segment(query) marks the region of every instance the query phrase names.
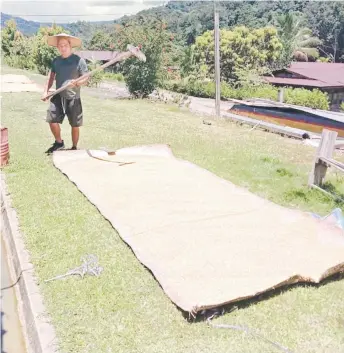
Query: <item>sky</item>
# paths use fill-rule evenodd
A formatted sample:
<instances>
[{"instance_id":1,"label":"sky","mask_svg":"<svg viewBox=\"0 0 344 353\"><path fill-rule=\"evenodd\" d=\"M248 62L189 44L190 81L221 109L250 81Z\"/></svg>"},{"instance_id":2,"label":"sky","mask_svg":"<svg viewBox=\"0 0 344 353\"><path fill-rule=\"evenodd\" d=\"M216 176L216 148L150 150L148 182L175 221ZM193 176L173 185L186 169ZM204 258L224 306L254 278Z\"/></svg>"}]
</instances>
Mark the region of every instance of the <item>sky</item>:
<instances>
[{"instance_id":1,"label":"sky","mask_svg":"<svg viewBox=\"0 0 344 353\"><path fill-rule=\"evenodd\" d=\"M1 12L33 21L42 22L49 22L64 23L75 22L79 20L84 21L109 21L127 15L135 14L142 10L162 5L167 3L167 1L159 0L112 0L108 1L100 0L57 0L53 1L31 0L1 0Z\"/></svg>"}]
</instances>

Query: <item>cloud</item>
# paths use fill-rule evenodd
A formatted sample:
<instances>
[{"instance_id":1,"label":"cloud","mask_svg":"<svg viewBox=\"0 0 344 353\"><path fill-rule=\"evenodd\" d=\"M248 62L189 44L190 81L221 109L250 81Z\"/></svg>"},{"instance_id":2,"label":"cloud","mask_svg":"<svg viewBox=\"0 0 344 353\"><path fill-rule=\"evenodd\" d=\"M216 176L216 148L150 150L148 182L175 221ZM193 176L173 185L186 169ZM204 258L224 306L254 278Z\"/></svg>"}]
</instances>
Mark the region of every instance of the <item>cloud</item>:
<instances>
[{"instance_id":1,"label":"cloud","mask_svg":"<svg viewBox=\"0 0 344 353\"><path fill-rule=\"evenodd\" d=\"M105 1L101 0L97 1L98 0L92 0L94 1L90 1L89 6L129 6L136 5L140 4L146 6L155 6L160 5L165 2L167 2L168 1L158 0L115 0Z\"/></svg>"},{"instance_id":2,"label":"cloud","mask_svg":"<svg viewBox=\"0 0 344 353\"><path fill-rule=\"evenodd\" d=\"M130 0L126 1L122 0L112 1L103 1L99 0L101 1L93 1L89 2L88 6L97 7L114 7L114 6L118 7L123 6L134 5L142 2L138 1L132 1Z\"/></svg>"},{"instance_id":3,"label":"cloud","mask_svg":"<svg viewBox=\"0 0 344 353\"><path fill-rule=\"evenodd\" d=\"M127 1L119 0L108 1L100 0L76 0L72 1L68 0L43 1L44 0L22 0L18 1L12 0L3 0L1 12L21 17L27 20L42 22L54 22L61 23L74 22L79 20L84 21L110 21L121 17L125 15L132 15L142 10L161 5L165 2L160 0L153 1L151 0L131 0ZM68 1L68 6L66 3Z\"/></svg>"}]
</instances>

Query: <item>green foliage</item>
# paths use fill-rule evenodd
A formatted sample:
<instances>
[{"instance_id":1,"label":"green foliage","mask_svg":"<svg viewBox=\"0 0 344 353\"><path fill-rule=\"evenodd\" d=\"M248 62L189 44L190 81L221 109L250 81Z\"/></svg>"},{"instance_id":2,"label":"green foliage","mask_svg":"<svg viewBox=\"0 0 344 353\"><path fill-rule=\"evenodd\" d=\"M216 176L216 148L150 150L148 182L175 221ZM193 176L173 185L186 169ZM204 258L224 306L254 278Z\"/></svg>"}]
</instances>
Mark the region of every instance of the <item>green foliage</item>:
<instances>
[{"instance_id":1,"label":"green foliage","mask_svg":"<svg viewBox=\"0 0 344 353\"><path fill-rule=\"evenodd\" d=\"M181 57L180 64L180 68L181 76L184 77L188 76L190 73L198 71L197 70L194 54L194 46L186 46L183 51Z\"/></svg>"},{"instance_id":2,"label":"green foliage","mask_svg":"<svg viewBox=\"0 0 344 353\"><path fill-rule=\"evenodd\" d=\"M32 37L29 38L25 37L21 37L15 41L11 50L11 55L6 58L6 62L11 66L23 69L34 70L36 66L33 57L34 38Z\"/></svg>"},{"instance_id":3,"label":"green foliage","mask_svg":"<svg viewBox=\"0 0 344 353\"><path fill-rule=\"evenodd\" d=\"M289 104L298 105L314 108L326 110L330 109L329 108L329 99L328 94L321 91L317 89L311 91L306 89L300 88L293 89L289 88L285 90L285 103Z\"/></svg>"},{"instance_id":4,"label":"green foliage","mask_svg":"<svg viewBox=\"0 0 344 353\"><path fill-rule=\"evenodd\" d=\"M269 27L258 29L251 29L243 26L235 28L231 31L227 30L220 30L220 37L221 67L221 76L225 81L237 80L236 70L244 68L247 71L272 64L278 60L282 49L282 45L277 37L277 33L276 29ZM207 68L207 73L209 77L213 77L214 73L214 35L213 31L207 31L202 36L197 37L194 49L195 63L200 67L205 64Z\"/></svg>"},{"instance_id":5,"label":"green foliage","mask_svg":"<svg viewBox=\"0 0 344 353\"><path fill-rule=\"evenodd\" d=\"M83 48L89 49L90 43L92 39L97 32L104 34L105 36L110 34L113 27L113 21L97 22L82 21L78 21L74 23L64 24L59 24L60 27L62 27L71 34L78 37L82 40L83 44ZM109 44L105 39L103 43ZM109 49L102 49L105 50L111 50ZM103 48L107 48L106 46Z\"/></svg>"},{"instance_id":6,"label":"green foliage","mask_svg":"<svg viewBox=\"0 0 344 353\"><path fill-rule=\"evenodd\" d=\"M344 113L344 102L342 102L340 106L341 111L343 111Z\"/></svg>"},{"instance_id":7,"label":"green foliage","mask_svg":"<svg viewBox=\"0 0 344 353\"><path fill-rule=\"evenodd\" d=\"M332 61L338 61L343 53L344 55L344 3L341 1L316 2L310 1L307 5L304 12L309 28L311 28L314 34L318 36L322 41L321 52L330 57Z\"/></svg>"},{"instance_id":8,"label":"green foliage","mask_svg":"<svg viewBox=\"0 0 344 353\"><path fill-rule=\"evenodd\" d=\"M271 74L271 70L266 67L262 66L263 67L258 67L248 70L244 67L236 67L235 70L235 74L237 78L235 82L233 83L235 87L257 86L261 86L266 83L263 76L266 74Z\"/></svg>"},{"instance_id":9,"label":"green foliage","mask_svg":"<svg viewBox=\"0 0 344 353\"><path fill-rule=\"evenodd\" d=\"M106 79L116 81L122 82L124 81L124 77L122 73L115 73L109 72L105 72L103 75L103 79Z\"/></svg>"},{"instance_id":10,"label":"green foliage","mask_svg":"<svg viewBox=\"0 0 344 353\"><path fill-rule=\"evenodd\" d=\"M322 44L321 40L313 35L312 30L302 25L304 21L302 17L300 18L288 12L287 14L280 16L277 20L278 33L283 45L282 59L285 64L289 64L292 59L299 61L314 61L319 58L319 51L317 47Z\"/></svg>"},{"instance_id":11,"label":"green foliage","mask_svg":"<svg viewBox=\"0 0 344 353\"><path fill-rule=\"evenodd\" d=\"M316 61L321 62L327 63L331 62L331 59L328 57L324 58L326 57L321 57Z\"/></svg>"},{"instance_id":12,"label":"green foliage","mask_svg":"<svg viewBox=\"0 0 344 353\"><path fill-rule=\"evenodd\" d=\"M111 50L113 46L110 34L106 33L102 31L98 30L92 37L88 45L88 49L91 50Z\"/></svg>"},{"instance_id":13,"label":"green foliage","mask_svg":"<svg viewBox=\"0 0 344 353\"><path fill-rule=\"evenodd\" d=\"M234 87L225 82L221 82L221 99L246 99L255 97L256 98L264 98L266 99L277 100L278 96L278 88L265 84L258 86L248 86L237 88ZM200 81L188 78L178 81L172 81L164 82L163 87L168 90L193 96L208 98L215 98L215 83L212 81Z\"/></svg>"},{"instance_id":14,"label":"green foliage","mask_svg":"<svg viewBox=\"0 0 344 353\"><path fill-rule=\"evenodd\" d=\"M5 57L10 55L11 54L11 50L13 46L15 39L17 31L17 27L15 22L14 20L10 20L8 22L7 20L5 27L2 29L1 34L1 45L2 51Z\"/></svg>"},{"instance_id":15,"label":"green foliage","mask_svg":"<svg viewBox=\"0 0 344 353\"><path fill-rule=\"evenodd\" d=\"M27 36L34 35L38 30L40 26L40 23L32 21L28 21L21 18L6 14L1 12L1 27L5 27L7 22L9 21L13 21L15 22L17 27L20 32Z\"/></svg>"},{"instance_id":16,"label":"green foliage","mask_svg":"<svg viewBox=\"0 0 344 353\"><path fill-rule=\"evenodd\" d=\"M2 31L2 49L6 63L13 67L17 67L23 69L34 69L35 66L32 55L33 47L33 39L25 37L22 33L17 30L16 23L12 20L7 22L5 27Z\"/></svg>"},{"instance_id":17,"label":"green foliage","mask_svg":"<svg viewBox=\"0 0 344 353\"><path fill-rule=\"evenodd\" d=\"M309 28L314 36L319 38L324 43L320 46L322 55L331 57L331 61L344 60L344 1L303 1L295 0L291 1L223 1L217 3L220 15L220 29L231 29L235 27L244 25L250 28L260 28L277 24L277 19L282 15L290 14L295 17L303 28ZM132 22L139 22L143 20L147 23L153 22L158 19L166 23L168 31L174 33L179 48L195 43L196 38L205 32L214 28L213 9L214 5L213 1L170 1L164 6L158 6L140 12L132 16L125 16L114 21L96 22L79 21L74 23L59 25L72 34L80 37L86 47L96 31L100 31L109 34L113 29L113 22L123 25ZM31 35L37 32L40 26L38 22L28 21L15 17L19 30L26 35ZM12 16L1 13L1 26ZM305 59L305 53L298 51L299 59ZM313 61L314 50L311 56Z\"/></svg>"},{"instance_id":18,"label":"green foliage","mask_svg":"<svg viewBox=\"0 0 344 353\"><path fill-rule=\"evenodd\" d=\"M104 77L104 72L100 70L96 72L88 78L87 86L92 87L98 87L99 85L102 81ZM95 61L90 61L87 66L89 71L92 71L99 67L101 65L98 61L94 60Z\"/></svg>"},{"instance_id":19,"label":"green foliage","mask_svg":"<svg viewBox=\"0 0 344 353\"><path fill-rule=\"evenodd\" d=\"M264 1L224 1L217 4L220 15L220 28L225 29L244 25L250 28L259 28L276 24L277 19L282 15L291 14L297 18L303 28L309 28L314 36L319 38L323 43L321 46L321 54L335 56L337 60L343 55L344 51L344 3L340 1ZM167 24L167 30L172 31L183 38L183 44L189 45L194 43L197 37L201 35L208 30L213 30L213 2L207 1L171 1L165 6L158 7L143 11L134 16L119 19L118 22L132 20L142 17L147 18L158 17L164 20ZM313 61L314 50L311 56ZM285 56L289 59L289 54Z\"/></svg>"},{"instance_id":20,"label":"green foliage","mask_svg":"<svg viewBox=\"0 0 344 353\"><path fill-rule=\"evenodd\" d=\"M142 62L135 58L130 58L121 63L120 68L125 77L125 81L130 93L135 97L139 97L143 98L148 96L158 85L162 78L163 72L164 49L169 40L164 24L158 21L150 24L144 23L140 24L136 23L129 23L124 26L117 25L114 36L117 40L115 44L117 48L122 51L126 51L127 45L130 44L140 47L146 57L146 62Z\"/></svg>"},{"instance_id":21,"label":"green foliage","mask_svg":"<svg viewBox=\"0 0 344 353\"><path fill-rule=\"evenodd\" d=\"M52 62L55 57L59 55L59 53L57 49L53 47L48 46L46 41L48 36L49 36L65 32L63 28L55 25L51 27L41 27L38 32L35 38L35 43L33 51L33 55L36 66L38 70L41 74L46 75L49 71L51 67Z\"/></svg>"},{"instance_id":22,"label":"green foliage","mask_svg":"<svg viewBox=\"0 0 344 353\"><path fill-rule=\"evenodd\" d=\"M275 101L278 101L278 88L268 84L246 85L234 88L234 87L225 82L221 82L221 99L234 99L243 100L255 98L268 99ZM285 103L295 105L299 105L318 109L329 110L329 102L327 93L324 93L317 89L312 91L304 89L284 88ZM179 81L169 81L164 83L162 88L164 88L168 90L193 96L208 98L215 98L215 82L199 81L186 78Z\"/></svg>"}]
</instances>

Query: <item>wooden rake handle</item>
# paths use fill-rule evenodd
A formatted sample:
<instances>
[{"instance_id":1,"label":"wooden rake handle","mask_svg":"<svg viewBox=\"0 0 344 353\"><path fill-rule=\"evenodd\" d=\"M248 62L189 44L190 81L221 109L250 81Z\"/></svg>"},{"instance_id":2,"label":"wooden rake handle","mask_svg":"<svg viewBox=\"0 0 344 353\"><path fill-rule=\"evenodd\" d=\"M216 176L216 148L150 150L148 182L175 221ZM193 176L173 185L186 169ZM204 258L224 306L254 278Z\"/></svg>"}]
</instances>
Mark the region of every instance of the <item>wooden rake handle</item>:
<instances>
[{"instance_id":1,"label":"wooden rake handle","mask_svg":"<svg viewBox=\"0 0 344 353\"><path fill-rule=\"evenodd\" d=\"M144 62L146 61L146 57L145 56L140 50L140 49L131 45L127 46L128 51L119 53L111 60L106 63L87 73L74 80L74 82L79 82L93 75L97 72L101 70L103 70L109 66L110 66L117 62L123 61L133 56ZM49 99L59 93L69 88L73 87L73 85L69 83L50 93L46 96L46 99Z\"/></svg>"}]
</instances>

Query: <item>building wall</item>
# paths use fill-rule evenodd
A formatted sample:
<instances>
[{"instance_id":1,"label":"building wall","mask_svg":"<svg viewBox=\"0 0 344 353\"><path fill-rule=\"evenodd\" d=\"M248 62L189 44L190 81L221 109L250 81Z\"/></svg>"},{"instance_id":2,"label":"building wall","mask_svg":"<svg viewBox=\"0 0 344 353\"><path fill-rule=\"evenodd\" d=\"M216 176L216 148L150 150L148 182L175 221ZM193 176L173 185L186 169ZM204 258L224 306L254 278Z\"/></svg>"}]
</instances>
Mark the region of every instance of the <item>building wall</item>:
<instances>
[{"instance_id":1,"label":"building wall","mask_svg":"<svg viewBox=\"0 0 344 353\"><path fill-rule=\"evenodd\" d=\"M291 78L300 79L305 78L297 74L285 71L281 71L274 74L275 77L286 78Z\"/></svg>"},{"instance_id":2,"label":"building wall","mask_svg":"<svg viewBox=\"0 0 344 353\"><path fill-rule=\"evenodd\" d=\"M331 110L335 111L339 111L340 109L341 104L344 103L344 88L339 88L341 89L328 89L323 91L328 93L331 107Z\"/></svg>"},{"instance_id":3,"label":"building wall","mask_svg":"<svg viewBox=\"0 0 344 353\"><path fill-rule=\"evenodd\" d=\"M330 110L335 111L340 111L340 107L343 102L344 104L344 87L340 88L333 89L329 88L319 88L322 92L327 92L329 96L330 106ZM274 76L276 77L285 78L293 78L298 79L305 78L295 73L288 72L284 70L280 70L282 71L275 72ZM290 85L290 87L297 88L303 88L311 90L316 89L313 87L308 87L295 85L295 86ZM273 84L277 86L283 86L278 84Z\"/></svg>"}]
</instances>

